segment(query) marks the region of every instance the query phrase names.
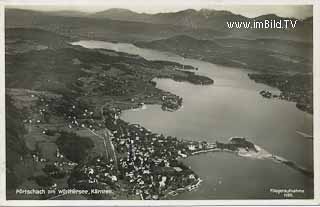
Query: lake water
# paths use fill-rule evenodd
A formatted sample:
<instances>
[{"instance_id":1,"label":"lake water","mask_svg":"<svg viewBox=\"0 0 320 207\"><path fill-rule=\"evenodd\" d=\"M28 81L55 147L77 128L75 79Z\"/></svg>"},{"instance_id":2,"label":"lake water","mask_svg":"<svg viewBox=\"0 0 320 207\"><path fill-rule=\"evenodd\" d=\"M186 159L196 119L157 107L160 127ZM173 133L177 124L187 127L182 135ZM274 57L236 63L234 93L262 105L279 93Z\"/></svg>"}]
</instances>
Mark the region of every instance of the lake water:
<instances>
[{"instance_id":1,"label":"lake water","mask_svg":"<svg viewBox=\"0 0 320 207\"><path fill-rule=\"evenodd\" d=\"M183 97L183 107L175 112L168 112L162 111L160 105L148 105L146 109L124 111L121 118L134 124L138 123L155 132L192 140L205 140L210 142L219 141L226 141L233 136L243 136L271 153L284 157L310 169L313 169L313 144L312 139L307 139L295 132L299 131L309 134L313 134L313 116L297 109L294 104L286 101L266 99L259 95L259 91L265 89L277 92L277 90L262 84L258 84L249 79L247 75L250 71L243 69L226 67L192 59L183 58L174 54L152 50L139 48L131 44L102 42L98 41L80 41L73 44L89 48L102 48L139 55L148 60L161 60L172 61L194 66L198 68L197 74L208 76L214 80L214 85L201 86L183 82L178 82L168 79L155 79L158 88L168 91ZM313 179L283 165L266 160L255 160L241 157L228 153L208 153L187 158L183 161L188 165L203 179L203 183L196 191L183 193L171 199L247 199L284 198L283 195L277 195L270 192L270 188L279 189L300 189L306 192L294 194L294 198L311 198L313 194Z\"/></svg>"}]
</instances>

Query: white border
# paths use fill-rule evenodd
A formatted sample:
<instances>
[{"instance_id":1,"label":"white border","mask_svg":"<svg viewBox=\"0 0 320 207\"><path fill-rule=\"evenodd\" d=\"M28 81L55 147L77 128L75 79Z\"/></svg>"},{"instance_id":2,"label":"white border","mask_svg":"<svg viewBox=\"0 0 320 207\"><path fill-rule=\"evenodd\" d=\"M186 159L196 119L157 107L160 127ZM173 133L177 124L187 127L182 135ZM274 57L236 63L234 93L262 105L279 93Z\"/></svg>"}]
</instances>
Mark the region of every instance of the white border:
<instances>
[{"instance_id":1,"label":"white border","mask_svg":"<svg viewBox=\"0 0 320 207\"><path fill-rule=\"evenodd\" d=\"M313 34L314 42L313 40L314 52L313 63L314 85L314 172L314 199L304 200L236 200L168 200L160 201L146 200L142 201L138 200L76 200L68 200L64 201L54 200L12 200L6 201L5 174L5 86L5 75L4 62L5 58L4 29L4 5L67 5L71 4L80 5L87 5L91 4L103 5L112 4L112 2L127 4L137 3L144 4L150 4L152 0L113 0L109 1L97 0L71 0L58 2L58 0L35 0L29 1L15 0L4 2L0 2L0 76L0 92L1 96L0 105L0 114L2 114L0 121L1 130L0 151L0 199L0 206L59 206L63 205L74 206L156 206L160 205L169 206L197 206L224 205L320 205L320 133L320 101L319 97L320 93L320 55L320 46L319 42L320 34L320 29L319 25L320 21L320 2L317 0L270 0L266 1L244 0L231 0L211 0L210 4L222 5L227 4L232 5L281 5L286 5L313 4L313 21L314 27ZM159 0L157 1L152 1L152 4L169 4L173 2L178 3L191 5L202 1L191 0L187 1L179 0Z\"/></svg>"}]
</instances>

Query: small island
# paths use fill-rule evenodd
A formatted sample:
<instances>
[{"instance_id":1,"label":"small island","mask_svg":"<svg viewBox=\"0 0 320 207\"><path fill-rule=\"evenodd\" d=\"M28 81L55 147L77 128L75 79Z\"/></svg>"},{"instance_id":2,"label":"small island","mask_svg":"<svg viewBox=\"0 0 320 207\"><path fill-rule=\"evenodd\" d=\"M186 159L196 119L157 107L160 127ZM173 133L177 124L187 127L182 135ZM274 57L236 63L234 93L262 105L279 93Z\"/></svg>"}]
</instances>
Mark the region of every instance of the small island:
<instances>
[{"instance_id":1,"label":"small island","mask_svg":"<svg viewBox=\"0 0 320 207\"><path fill-rule=\"evenodd\" d=\"M311 114L313 113L313 85L312 74L298 73L293 75L281 73L280 74L262 73L251 73L253 74L248 74L249 78L253 80L258 83L262 83L276 88L280 90L280 94L278 95L266 90L259 91L262 97L270 99L274 98L288 101L296 103L296 107L301 110Z\"/></svg>"},{"instance_id":2,"label":"small island","mask_svg":"<svg viewBox=\"0 0 320 207\"><path fill-rule=\"evenodd\" d=\"M66 193L58 194L67 188L75 192L83 192L80 196L83 199L148 199L156 200L174 196L181 192L194 190L201 185L202 180L197 173L183 163L183 159L203 153L218 152L232 153L238 156L249 157L257 159L268 159L285 164L308 175L313 173L302 168L293 162L269 153L242 136L234 137L225 142L212 142L188 140L156 133L140 125L128 123L121 119L121 111L143 107L147 104L158 104L163 110L172 112L181 109L184 97L156 88L155 78L167 78L199 85L209 85L215 83L211 78L195 74L193 66L166 61L150 61L135 55L103 49L90 49L69 44L68 40L57 34L39 29L13 28L6 30L6 69L6 89L7 165L7 199L23 199L27 198L15 193L15 189L21 186L33 187L49 190L58 190L56 195L33 195L27 199L73 199ZM269 79L264 77L264 81Z\"/></svg>"}]
</instances>

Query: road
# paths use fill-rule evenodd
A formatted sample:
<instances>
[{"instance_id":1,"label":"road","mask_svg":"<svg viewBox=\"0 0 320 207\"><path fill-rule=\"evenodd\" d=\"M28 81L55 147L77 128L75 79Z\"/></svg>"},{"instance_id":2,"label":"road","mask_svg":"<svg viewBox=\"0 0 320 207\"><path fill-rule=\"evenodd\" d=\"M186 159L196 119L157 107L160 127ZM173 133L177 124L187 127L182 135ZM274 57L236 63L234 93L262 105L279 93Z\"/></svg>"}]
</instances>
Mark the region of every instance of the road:
<instances>
[{"instance_id":1,"label":"road","mask_svg":"<svg viewBox=\"0 0 320 207\"><path fill-rule=\"evenodd\" d=\"M89 128L85 127L88 130L97 137L103 140L103 142L105 150L105 154L107 158L107 159L111 159L114 161L116 169L118 170L118 163L117 156L115 150L115 148L111 140L113 135L111 131L107 128L106 127L103 129L103 133L102 135L94 131ZM100 109L103 122L105 123L105 117L103 113L103 111L104 107L108 104L104 104Z\"/></svg>"},{"instance_id":2,"label":"road","mask_svg":"<svg viewBox=\"0 0 320 207\"><path fill-rule=\"evenodd\" d=\"M117 157L115 152L115 148L113 144L111 139L113 135L111 131L109 129L105 127L103 136L106 149L106 150L108 153L108 157L113 159L114 160L116 169L118 170L118 162ZM103 120L103 123L105 123L105 119L106 121L103 111L104 113L104 107L108 105L108 103L107 103L103 105L102 105L100 109L101 116ZM106 124L105 125L106 127Z\"/></svg>"}]
</instances>

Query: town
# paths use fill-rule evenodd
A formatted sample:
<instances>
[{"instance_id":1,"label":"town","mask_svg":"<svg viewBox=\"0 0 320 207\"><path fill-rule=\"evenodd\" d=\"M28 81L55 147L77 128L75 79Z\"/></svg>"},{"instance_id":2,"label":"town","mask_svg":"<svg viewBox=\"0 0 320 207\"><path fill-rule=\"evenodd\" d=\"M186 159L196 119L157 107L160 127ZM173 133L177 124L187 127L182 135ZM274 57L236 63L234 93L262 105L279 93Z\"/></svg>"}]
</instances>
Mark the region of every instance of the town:
<instances>
[{"instance_id":1,"label":"town","mask_svg":"<svg viewBox=\"0 0 320 207\"><path fill-rule=\"evenodd\" d=\"M119 197L119 192L125 191L128 196L138 199L163 199L185 191L191 191L197 189L202 181L196 173L182 162L182 159L202 153L223 151L236 152L241 148L248 151L256 150L253 144L244 138L233 138L227 143L199 141L190 141L154 133L140 125L127 123L121 119L121 109L112 104L105 105L98 111L86 104L55 96L47 96L43 94L35 94L31 92L31 96L34 103L32 110L38 111L38 116L35 112L32 117L24 120L24 123L30 127L36 127L49 139L56 137L55 142L57 146L54 159L47 159L43 157L43 151L36 148L32 154L34 162L40 164L45 175L31 177L39 186L51 189L60 189L66 186L59 186L59 180L66 179L69 187L73 189L91 189L92 193L85 195L95 199L115 199ZM91 152L97 142L88 138L79 136L83 131L87 131L104 142L102 153ZM49 125L57 114L64 116L64 125L58 129ZM107 194L99 194L100 190L107 190ZM42 195L47 200L49 195Z\"/></svg>"}]
</instances>

